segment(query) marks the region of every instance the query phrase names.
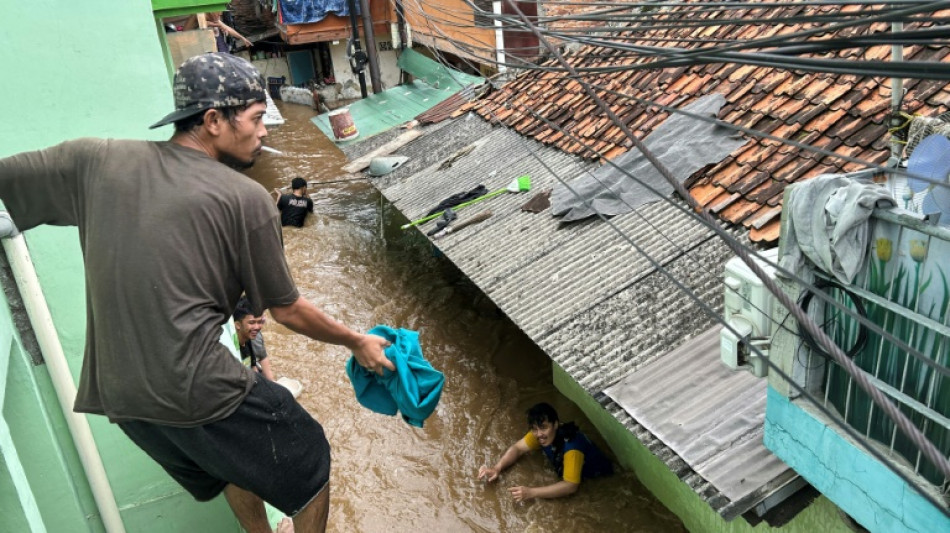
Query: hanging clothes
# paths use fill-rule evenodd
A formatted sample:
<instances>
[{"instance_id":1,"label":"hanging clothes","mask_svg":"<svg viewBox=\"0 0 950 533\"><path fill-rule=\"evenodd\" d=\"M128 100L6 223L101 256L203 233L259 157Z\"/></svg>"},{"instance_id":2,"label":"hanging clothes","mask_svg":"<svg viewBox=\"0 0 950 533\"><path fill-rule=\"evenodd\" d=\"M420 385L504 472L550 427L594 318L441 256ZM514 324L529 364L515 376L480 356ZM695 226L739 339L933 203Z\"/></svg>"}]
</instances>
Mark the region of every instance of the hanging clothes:
<instances>
[{"instance_id":1,"label":"hanging clothes","mask_svg":"<svg viewBox=\"0 0 950 533\"><path fill-rule=\"evenodd\" d=\"M335 14L341 16L349 16L349 5L347 0L280 0L279 4L280 24L291 25L318 22L330 14ZM356 5L357 14L359 14L359 1Z\"/></svg>"},{"instance_id":2,"label":"hanging clothes","mask_svg":"<svg viewBox=\"0 0 950 533\"><path fill-rule=\"evenodd\" d=\"M896 203L888 190L881 185L852 179L843 175L825 174L809 180L790 185L787 190L785 209L788 217L787 227L780 243L780 266L811 283L805 272L806 258L818 269L833 276L843 284L850 285L864 263L870 231L868 221L874 209L895 207Z\"/></svg>"}]
</instances>

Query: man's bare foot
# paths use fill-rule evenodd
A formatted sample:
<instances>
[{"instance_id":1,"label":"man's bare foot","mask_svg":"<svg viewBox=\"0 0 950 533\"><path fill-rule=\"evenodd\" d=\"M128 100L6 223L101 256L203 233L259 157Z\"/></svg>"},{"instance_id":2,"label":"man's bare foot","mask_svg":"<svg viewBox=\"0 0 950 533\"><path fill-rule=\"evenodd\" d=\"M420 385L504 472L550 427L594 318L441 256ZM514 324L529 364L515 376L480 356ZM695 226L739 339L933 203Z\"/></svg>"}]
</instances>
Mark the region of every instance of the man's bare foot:
<instances>
[{"instance_id":1,"label":"man's bare foot","mask_svg":"<svg viewBox=\"0 0 950 533\"><path fill-rule=\"evenodd\" d=\"M294 525L292 519L288 517L284 517L278 524L275 533L294 533Z\"/></svg>"}]
</instances>

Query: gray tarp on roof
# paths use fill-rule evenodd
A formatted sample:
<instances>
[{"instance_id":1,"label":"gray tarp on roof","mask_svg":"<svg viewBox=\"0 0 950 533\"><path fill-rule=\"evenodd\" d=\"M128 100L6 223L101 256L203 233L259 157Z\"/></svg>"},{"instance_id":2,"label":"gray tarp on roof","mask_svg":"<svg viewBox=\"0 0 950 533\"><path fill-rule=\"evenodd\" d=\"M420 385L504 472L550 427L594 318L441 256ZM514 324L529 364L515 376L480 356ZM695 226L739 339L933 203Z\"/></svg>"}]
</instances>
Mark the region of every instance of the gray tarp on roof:
<instances>
[{"instance_id":1,"label":"gray tarp on roof","mask_svg":"<svg viewBox=\"0 0 950 533\"><path fill-rule=\"evenodd\" d=\"M638 149L634 148L615 159L615 165L607 164L576 179L567 185L557 185L552 195L552 214L556 216L564 215L561 221L566 222L584 219L599 213L610 216L628 213L642 205L660 199L657 193L665 197L672 193L673 188L663 176L643 155ZM709 122L674 113L644 139L643 143L672 173L681 182L707 165L717 163L747 142L731 130ZM720 93L705 96L682 109L695 114L716 117L726 100Z\"/></svg>"}]
</instances>

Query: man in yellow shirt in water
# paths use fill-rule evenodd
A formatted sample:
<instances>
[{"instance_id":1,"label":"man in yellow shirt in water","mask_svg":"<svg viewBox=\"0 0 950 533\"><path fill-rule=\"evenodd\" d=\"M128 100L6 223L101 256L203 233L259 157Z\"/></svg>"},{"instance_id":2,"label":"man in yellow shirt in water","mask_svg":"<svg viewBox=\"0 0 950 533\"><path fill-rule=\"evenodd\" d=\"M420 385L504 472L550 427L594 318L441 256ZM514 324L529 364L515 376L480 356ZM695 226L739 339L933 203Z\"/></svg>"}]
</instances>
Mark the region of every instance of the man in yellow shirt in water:
<instances>
[{"instance_id":1,"label":"man in yellow shirt in water","mask_svg":"<svg viewBox=\"0 0 950 533\"><path fill-rule=\"evenodd\" d=\"M540 449L544 452L550 463L562 479L554 484L541 487L530 487L516 486L508 489L516 502L538 498L556 498L570 495L576 492L582 479L602 476L612 474L612 464L606 457L578 428L573 422L560 423L556 410L548 403L539 403L530 408L527 413L527 419L530 430L522 439L510 446L494 466L479 468L478 479L490 482L496 481L500 473L515 463L527 452Z\"/></svg>"}]
</instances>

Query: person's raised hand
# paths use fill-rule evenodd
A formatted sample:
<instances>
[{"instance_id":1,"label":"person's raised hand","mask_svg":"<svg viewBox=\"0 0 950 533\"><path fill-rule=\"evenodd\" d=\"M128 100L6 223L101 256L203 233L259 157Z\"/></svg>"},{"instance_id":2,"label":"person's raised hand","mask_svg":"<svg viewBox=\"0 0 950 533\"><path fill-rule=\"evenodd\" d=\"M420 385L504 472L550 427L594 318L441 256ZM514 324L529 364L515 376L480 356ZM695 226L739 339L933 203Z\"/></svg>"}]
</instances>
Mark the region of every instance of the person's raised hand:
<instances>
[{"instance_id":1,"label":"person's raised hand","mask_svg":"<svg viewBox=\"0 0 950 533\"><path fill-rule=\"evenodd\" d=\"M353 354L359 365L366 369L379 375L383 375L383 368L393 371L396 370L393 362L388 359L384 352L386 348L390 346L390 342L383 338L375 335L365 334L361 334L360 338L353 350Z\"/></svg>"}]
</instances>

